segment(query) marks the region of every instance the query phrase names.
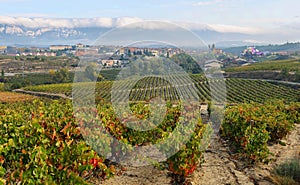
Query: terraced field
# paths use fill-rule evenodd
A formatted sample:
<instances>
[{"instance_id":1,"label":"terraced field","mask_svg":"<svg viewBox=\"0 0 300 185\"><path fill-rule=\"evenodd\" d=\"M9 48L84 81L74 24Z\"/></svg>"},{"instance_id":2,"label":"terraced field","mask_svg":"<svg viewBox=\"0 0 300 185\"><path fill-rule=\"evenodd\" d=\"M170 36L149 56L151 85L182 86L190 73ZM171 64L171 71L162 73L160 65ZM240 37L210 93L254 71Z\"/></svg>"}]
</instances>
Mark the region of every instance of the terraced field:
<instances>
[{"instance_id":1,"label":"terraced field","mask_svg":"<svg viewBox=\"0 0 300 185\"><path fill-rule=\"evenodd\" d=\"M0 92L0 103L9 103L20 102L31 101L35 99L37 99L37 97L32 96L24 94L15 93L9 92Z\"/></svg>"},{"instance_id":2,"label":"terraced field","mask_svg":"<svg viewBox=\"0 0 300 185\"><path fill-rule=\"evenodd\" d=\"M207 80L199 75L195 75L188 79L183 79L189 77L175 76L170 77L172 84L170 80L157 77L148 77L135 81L126 80L118 81L109 81L97 82L95 88L95 99L109 101L111 100L112 91L117 92L118 97L114 97L116 101L125 101L129 94L129 100L134 101L147 101L158 96L167 101L170 100L178 100L183 94L188 97L196 99L202 102L212 101L212 92L214 92L214 101L221 102L225 100L225 99L222 95L226 93L226 102L229 103L237 103L254 101L255 102L263 102L272 99L283 99L286 101L298 101L300 97L300 91L283 86L273 84L269 82L258 80L234 79L227 79L223 80L221 79ZM25 91L46 92L60 94L64 94L67 96L71 97L73 85L71 82L67 84L58 84L35 86L31 86L24 88ZM90 82L85 83L80 83L76 84L76 88L80 88L84 89L87 87L95 85Z\"/></svg>"}]
</instances>

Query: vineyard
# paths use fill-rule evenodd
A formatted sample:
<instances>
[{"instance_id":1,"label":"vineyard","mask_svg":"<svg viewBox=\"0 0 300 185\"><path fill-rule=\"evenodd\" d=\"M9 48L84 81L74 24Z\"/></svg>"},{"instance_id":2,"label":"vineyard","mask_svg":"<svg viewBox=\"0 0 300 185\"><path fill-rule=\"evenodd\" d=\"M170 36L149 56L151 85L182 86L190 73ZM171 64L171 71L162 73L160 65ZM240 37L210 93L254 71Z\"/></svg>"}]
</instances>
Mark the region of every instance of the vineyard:
<instances>
[{"instance_id":1,"label":"vineyard","mask_svg":"<svg viewBox=\"0 0 300 185\"><path fill-rule=\"evenodd\" d=\"M116 116L113 112L111 107L107 105L99 105L97 109L83 110L90 111L99 115L97 118L76 120L72 105L70 101L44 101L36 100L32 102L4 104L0 104L0 132L2 136L0 140L0 185L9 182L27 184L85 184L84 180L96 175L100 179L104 180L116 173L114 166L107 163L103 156L99 156L91 147L87 145L85 139L88 135L93 141L92 145L95 149L105 145L114 146L114 140L105 139L105 133L109 132L120 141L131 146L140 146L157 143L171 134L170 132L178 125L178 121L183 116L180 112L180 106L168 106L168 113L163 121L156 129L146 132L139 132L125 127ZM185 176L192 173L200 161L202 154L199 143L203 137L209 137L202 135L210 130L201 121L201 119L195 119L195 132L187 142L187 146L180 150L167 161L173 173ZM126 155L130 150L127 148L113 152L113 148L109 151L113 157L119 158ZM132 109L136 112L143 110L148 107L141 104L133 105ZM188 127L182 127L179 133L190 132L194 132ZM177 136L171 144L181 142L182 138ZM95 122L99 123L101 119L103 124L90 125Z\"/></svg>"},{"instance_id":2,"label":"vineyard","mask_svg":"<svg viewBox=\"0 0 300 185\"><path fill-rule=\"evenodd\" d=\"M1 104L0 115L0 131L1 135L0 144L0 184L12 183L33 184L72 184L85 183L77 176L82 176L86 174L88 170L95 169L98 163L94 166L93 160L104 161L90 149L85 143L76 124L70 104L55 101L50 103L45 103L39 100L29 103L30 102L22 103ZM101 163L103 171L98 173L104 175L112 172L108 169L104 170L105 165Z\"/></svg>"},{"instance_id":3,"label":"vineyard","mask_svg":"<svg viewBox=\"0 0 300 185\"><path fill-rule=\"evenodd\" d=\"M232 154L235 158L250 164L269 163L273 156L268 147L288 135L300 121L299 91L260 80L228 79L220 79L208 80L201 75L183 76L173 75L168 78L148 77L136 80L104 81L96 83L95 94L95 100L102 101L93 108L83 107L73 107L71 100L54 100L34 98L30 96L14 93L8 93L9 95L22 96L26 96L23 101L12 101L0 104L0 175L0 184L88 184L96 178L102 182L115 175L122 173L111 161L122 161L129 157L137 157L132 155L134 148L155 145L159 151L168 154L168 148L177 151L171 155L167 156L165 162L158 163L151 161L161 169L167 170L177 178L185 178L193 173L205 163L204 153L209 145L212 130L211 123L203 122L198 106L191 103L187 106L178 100L183 96L187 96L192 99L197 99L201 102L223 101L222 93L226 92L226 107L223 121L220 128L220 136L225 140L229 141ZM84 90L95 85L92 81L83 83L30 86L23 89L27 91L31 91L58 94L64 94L71 97L74 89ZM159 96L166 101L166 115L160 120L152 119L151 115L153 114L149 100ZM126 94L129 99L130 112L122 111L122 118L117 114L109 101L113 100L119 102L126 101ZM156 125L150 130L137 130L124 124L126 121L140 126L140 122L135 122L136 118L143 121L146 128L150 125ZM219 107L211 106L209 112L218 114ZM211 95L212 91L216 91L214 100ZM190 127L188 123L193 123L194 127ZM185 138L188 132L190 137ZM114 137L108 137L109 133ZM123 143L119 147L118 142ZM115 93L116 97L111 97Z\"/></svg>"},{"instance_id":4,"label":"vineyard","mask_svg":"<svg viewBox=\"0 0 300 185\"><path fill-rule=\"evenodd\" d=\"M5 103L23 102L28 101L34 101L32 100L36 99L36 97L24 94L15 93L9 92L0 92L0 102Z\"/></svg>"},{"instance_id":5,"label":"vineyard","mask_svg":"<svg viewBox=\"0 0 300 185\"><path fill-rule=\"evenodd\" d=\"M96 83L95 92L95 100L104 100L107 102L111 101L112 88L114 93L120 95L117 97L113 97L118 101L125 101L129 94L129 100L134 101L146 101L152 98L160 96L163 99L167 101L177 100L181 97L180 92L183 93L190 98L199 100L201 102L207 102L212 100L211 96L211 92L214 91L214 94L220 95L220 97L215 97L214 101L224 102L225 98L221 96L226 92L226 103L239 103L252 101L261 103L270 99L283 99L287 101L298 101L300 96L300 92L294 89L273 84L265 81L257 80L233 79L217 80L206 80L202 75L194 75L189 79L182 79L181 76L171 76L173 84L169 81L165 79L157 77L147 77L137 81L124 80L122 81L105 81ZM64 94L70 97L72 96L72 92L73 84L54 84L50 85L31 86L23 88L25 91L46 92L60 94ZM90 82L82 83L75 84L77 89L84 89L89 86L93 86L94 84ZM226 89L222 88L224 83L226 85Z\"/></svg>"},{"instance_id":6,"label":"vineyard","mask_svg":"<svg viewBox=\"0 0 300 185\"><path fill-rule=\"evenodd\" d=\"M82 110L83 111L98 115L94 118L76 120L71 102L58 100L48 101L35 100L31 102L0 104L0 132L2 136L0 140L0 184L13 183L20 184L86 184L92 176L102 181L120 172L102 156L98 155L91 147L87 145L86 139L94 141L90 145L96 148L107 146L115 146L115 141L120 141L127 144L130 148L121 148L114 150L110 147L104 149L112 155L116 160L130 153L131 146L145 146L159 143L169 136L176 135L181 137L175 137L173 141L169 143L170 147L184 138L179 133L192 132L191 138L187 142L176 154L169 157L162 166L174 174L181 176L188 176L204 162L203 155L210 134L210 125L202 123L201 119L195 119L194 115L200 113L194 112L180 113L180 106L173 106L169 104L167 108L167 114L163 120L155 129L144 132L137 131L125 127L121 120L117 118L111 106L107 104L98 105L96 109ZM291 132L295 123L299 123L300 103L286 103L282 101L269 101L264 104L254 103L228 107L225 114L225 119L221 127L221 136L230 140L239 159L253 163L263 162L268 163L272 155L268 149L268 145L281 139ZM131 108L137 117L144 119L149 113L147 104L132 104ZM181 119L188 120L193 120L196 126L193 130L184 126L177 131L178 123ZM108 132L118 140L107 139L104 134ZM165 151L165 145L161 145L161 150Z\"/></svg>"}]
</instances>

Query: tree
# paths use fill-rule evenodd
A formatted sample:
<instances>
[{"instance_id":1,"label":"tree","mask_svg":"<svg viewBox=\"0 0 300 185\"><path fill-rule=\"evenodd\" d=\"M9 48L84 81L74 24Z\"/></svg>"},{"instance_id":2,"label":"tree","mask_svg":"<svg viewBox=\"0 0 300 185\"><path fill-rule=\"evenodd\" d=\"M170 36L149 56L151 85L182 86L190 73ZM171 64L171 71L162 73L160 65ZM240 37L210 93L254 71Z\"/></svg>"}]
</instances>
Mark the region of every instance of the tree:
<instances>
[{"instance_id":1,"label":"tree","mask_svg":"<svg viewBox=\"0 0 300 185\"><path fill-rule=\"evenodd\" d=\"M84 76L92 81L95 81L97 77L97 75L93 65L89 65L85 68L84 75Z\"/></svg>"},{"instance_id":2,"label":"tree","mask_svg":"<svg viewBox=\"0 0 300 185\"><path fill-rule=\"evenodd\" d=\"M131 57L132 55L130 50L128 50L128 57Z\"/></svg>"},{"instance_id":3,"label":"tree","mask_svg":"<svg viewBox=\"0 0 300 185\"><path fill-rule=\"evenodd\" d=\"M136 62L135 63L131 63L130 68L130 73L133 75L137 75L139 71L139 69L137 65L138 65Z\"/></svg>"},{"instance_id":4,"label":"tree","mask_svg":"<svg viewBox=\"0 0 300 185\"><path fill-rule=\"evenodd\" d=\"M289 72L288 68L284 67L281 71L281 73L284 77L288 77L289 73Z\"/></svg>"},{"instance_id":5,"label":"tree","mask_svg":"<svg viewBox=\"0 0 300 185\"><path fill-rule=\"evenodd\" d=\"M61 68L60 70L55 72L53 79L54 81L59 83L63 83L67 82L69 77L69 73L67 68Z\"/></svg>"},{"instance_id":6,"label":"tree","mask_svg":"<svg viewBox=\"0 0 300 185\"><path fill-rule=\"evenodd\" d=\"M101 81L105 79L104 78L103 75L99 74L97 80L97 81Z\"/></svg>"},{"instance_id":7,"label":"tree","mask_svg":"<svg viewBox=\"0 0 300 185\"><path fill-rule=\"evenodd\" d=\"M300 80L300 70L297 70L295 74L296 80L298 83ZM299 96L299 98L300 98L300 97Z\"/></svg>"},{"instance_id":8,"label":"tree","mask_svg":"<svg viewBox=\"0 0 300 185\"><path fill-rule=\"evenodd\" d=\"M186 72L195 74L203 72L201 68L194 59L190 55L183 53L181 54L173 55L171 58L171 60L183 68L185 71Z\"/></svg>"},{"instance_id":9,"label":"tree","mask_svg":"<svg viewBox=\"0 0 300 185\"><path fill-rule=\"evenodd\" d=\"M3 82L5 74L3 69L1 69L1 79Z\"/></svg>"},{"instance_id":10,"label":"tree","mask_svg":"<svg viewBox=\"0 0 300 185\"><path fill-rule=\"evenodd\" d=\"M215 44L212 44L212 49L215 49Z\"/></svg>"},{"instance_id":11,"label":"tree","mask_svg":"<svg viewBox=\"0 0 300 185\"><path fill-rule=\"evenodd\" d=\"M56 75L55 74L55 71L53 70L49 70L49 74L52 76Z\"/></svg>"}]
</instances>

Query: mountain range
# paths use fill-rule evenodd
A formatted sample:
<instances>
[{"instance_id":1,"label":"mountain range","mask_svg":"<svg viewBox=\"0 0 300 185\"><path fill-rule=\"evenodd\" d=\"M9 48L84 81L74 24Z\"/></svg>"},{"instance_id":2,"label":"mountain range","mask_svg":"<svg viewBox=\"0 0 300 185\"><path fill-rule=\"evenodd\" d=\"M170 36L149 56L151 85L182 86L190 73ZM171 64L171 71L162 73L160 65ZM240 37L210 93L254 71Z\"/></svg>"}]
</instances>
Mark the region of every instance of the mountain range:
<instances>
[{"instance_id":1,"label":"mountain range","mask_svg":"<svg viewBox=\"0 0 300 185\"><path fill-rule=\"evenodd\" d=\"M0 45L15 45L38 46L56 44L76 44L78 43L91 44L102 35L113 29L132 24L142 25L146 25L148 24L138 24L143 19L126 17L120 18L102 18L80 19L66 19L44 18L33 18L11 17L0 17ZM206 43L210 44L214 43L220 47L226 47L250 45L258 45L267 44L266 42L262 42L264 35L257 30L251 28L223 25L213 25L194 23L187 23L179 22L175 24L183 28L191 31ZM157 24L156 27L147 26L135 27L127 27L134 30L138 29L141 31L139 32L134 31L138 34L144 35L146 30L151 30L152 35L158 30L169 30L162 24Z\"/></svg>"}]
</instances>

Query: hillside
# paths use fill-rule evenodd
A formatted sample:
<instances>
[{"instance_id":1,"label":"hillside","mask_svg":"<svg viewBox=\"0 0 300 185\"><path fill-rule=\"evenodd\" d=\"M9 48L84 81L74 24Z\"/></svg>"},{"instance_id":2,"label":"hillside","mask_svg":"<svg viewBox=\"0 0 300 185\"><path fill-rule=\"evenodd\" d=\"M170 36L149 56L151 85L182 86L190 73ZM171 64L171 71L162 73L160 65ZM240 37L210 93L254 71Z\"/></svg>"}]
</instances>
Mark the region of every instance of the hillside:
<instances>
[{"instance_id":1,"label":"hillside","mask_svg":"<svg viewBox=\"0 0 300 185\"><path fill-rule=\"evenodd\" d=\"M296 82L296 83L300 81L300 61L297 59L292 59L288 60L281 60L267 61L255 63L245 66L243 66L227 68L225 70L226 73L224 74L226 78L240 78L257 79L276 80L283 81Z\"/></svg>"},{"instance_id":2,"label":"hillside","mask_svg":"<svg viewBox=\"0 0 300 185\"><path fill-rule=\"evenodd\" d=\"M298 42L296 43L288 43L276 45L269 44L271 45L256 46L257 49L263 52L267 52L265 51L272 52L285 52L283 51L291 52L295 52L300 50L300 43ZM246 49L248 47L246 46L241 46L237 47L233 47L227 48L222 49L227 53L231 53L235 55L240 55L242 51Z\"/></svg>"},{"instance_id":3,"label":"hillside","mask_svg":"<svg viewBox=\"0 0 300 185\"><path fill-rule=\"evenodd\" d=\"M293 60L282 60L266 61L250 64L252 65L243 66L228 68L225 69L226 72L236 72L255 71L277 71L286 70L290 72L293 72L300 71L300 61L296 59L291 59Z\"/></svg>"}]
</instances>

